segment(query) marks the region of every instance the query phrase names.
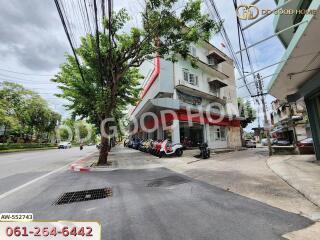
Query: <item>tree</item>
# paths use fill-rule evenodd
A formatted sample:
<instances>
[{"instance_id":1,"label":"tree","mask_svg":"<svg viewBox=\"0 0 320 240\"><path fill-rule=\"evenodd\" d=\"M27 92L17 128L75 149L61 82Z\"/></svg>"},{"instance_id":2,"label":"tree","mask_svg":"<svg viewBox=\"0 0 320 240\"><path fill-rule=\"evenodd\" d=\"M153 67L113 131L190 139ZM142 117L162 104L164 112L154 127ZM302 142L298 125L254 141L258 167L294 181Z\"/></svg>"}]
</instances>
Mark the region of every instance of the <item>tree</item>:
<instances>
[{"instance_id":1,"label":"tree","mask_svg":"<svg viewBox=\"0 0 320 240\"><path fill-rule=\"evenodd\" d=\"M147 0L145 8L141 14L142 28L132 27L127 33L122 30L130 19L126 10L122 9L112 14L112 20L102 19L107 31L97 32L95 36L90 34L82 38L81 45L76 51L80 59L82 78L77 66L75 58L68 55L66 63L61 66L61 70L52 81L62 84L61 88L63 92L60 96L72 101L68 107L74 114L89 119L98 126L104 119L115 118L124 105L134 104L138 101L139 81L142 77L137 69L143 62L156 56L175 62L180 57L189 60L195 68L197 58L190 56L189 47L191 43L197 43L203 40L208 40L213 32L218 30L220 25L211 20L208 15L201 13L201 0L190 0L179 13L173 9L178 0ZM109 138L101 133L101 146L98 164L102 165L107 163L109 147ZM109 134L109 123L107 122L101 130Z\"/></svg>"},{"instance_id":2,"label":"tree","mask_svg":"<svg viewBox=\"0 0 320 240\"><path fill-rule=\"evenodd\" d=\"M68 118L63 121L62 125L66 127L61 127L58 129L60 137L63 140L68 140L79 143L81 142L84 143L95 143L96 141L96 135L97 131L96 127L92 124L89 123L84 120L76 120L69 118ZM72 136L69 135L70 133L67 128L73 133Z\"/></svg>"},{"instance_id":3,"label":"tree","mask_svg":"<svg viewBox=\"0 0 320 240\"><path fill-rule=\"evenodd\" d=\"M240 117L242 118L241 122L241 126L242 128L246 128L248 125L256 120L256 112L252 107L249 101L243 102L245 101L241 98L238 98L238 106L240 113Z\"/></svg>"},{"instance_id":4,"label":"tree","mask_svg":"<svg viewBox=\"0 0 320 240\"><path fill-rule=\"evenodd\" d=\"M48 134L53 132L55 127L60 119L60 115L49 108L47 102L35 92L25 89L22 85L10 82L2 82L0 85L0 126L4 126L4 141L6 138L6 134L15 135L16 137L23 138L27 135L27 141L28 139L28 135L32 137L35 134L38 139L41 139L44 132Z\"/></svg>"},{"instance_id":5,"label":"tree","mask_svg":"<svg viewBox=\"0 0 320 240\"><path fill-rule=\"evenodd\" d=\"M256 112L252 107L249 101L243 102L245 101L241 98L238 98L238 105L240 116L242 119L240 120L241 130L241 137L243 141L243 129L247 127L248 125L256 120Z\"/></svg>"}]
</instances>

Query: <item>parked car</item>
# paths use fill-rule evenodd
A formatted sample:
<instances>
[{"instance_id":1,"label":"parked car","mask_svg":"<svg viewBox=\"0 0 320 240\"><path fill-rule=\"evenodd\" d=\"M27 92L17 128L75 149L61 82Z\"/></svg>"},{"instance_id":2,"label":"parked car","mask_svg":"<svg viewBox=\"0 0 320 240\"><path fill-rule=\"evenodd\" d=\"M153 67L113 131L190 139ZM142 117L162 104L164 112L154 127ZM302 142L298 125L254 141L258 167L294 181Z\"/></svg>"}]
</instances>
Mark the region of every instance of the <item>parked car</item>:
<instances>
[{"instance_id":1,"label":"parked car","mask_svg":"<svg viewBox=\"0 0 320 240\"><path fill-rule=\"evenodd\" d=\"M287 146L291 145L291 142L289 140L285 139L277 139L277 142L276 140L275 145L280 146Z\"/></svg>"},{"instance_id":2,"label":"parked car","mask_svg":"<svg viewBox=\"0 0 320 240\"><path fill-rule=\"evenodd\" d=\"M304 139L298 142L297 145L298 148L300 153L303 154L315 154L313 138L307 138L305 139Z\"/></svg>"},{"instance_id":3,"label":"parked car","mask_svg":"<svg viewBox=\"0 0 320 240\"><path fill-rule=\"evenodd\" d=\"M256 148L256 141L249 139L251 140L246 140L245 142L245 146L248 148Z\"/></svg>"},{"instance_id":4,"label":"parked car","mask_svg":"<svg viewBox=\"0 0 320 240\"><path fill-rule=\"evenodd\" d=\"M71 142L60 142L58 146L58 149L67 149L72 147Z\"/></svg>"}]
</instances>

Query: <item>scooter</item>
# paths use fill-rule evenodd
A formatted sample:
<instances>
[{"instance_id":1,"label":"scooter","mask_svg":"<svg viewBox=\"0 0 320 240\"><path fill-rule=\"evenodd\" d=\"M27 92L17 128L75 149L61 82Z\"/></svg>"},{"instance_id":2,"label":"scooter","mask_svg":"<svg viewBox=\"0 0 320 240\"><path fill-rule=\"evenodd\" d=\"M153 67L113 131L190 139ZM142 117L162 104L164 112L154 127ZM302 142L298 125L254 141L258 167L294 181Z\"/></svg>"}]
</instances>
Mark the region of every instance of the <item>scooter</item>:
<instances>
[{"instance_id":1,"label":"scooter","mask_svg":"<svg viewBox=\"0 0 320 240\"><path fill-rule=\"evenodd\" d=\"M152 147L151 154L157 156L159 156L161 148L163 141L164 140L157 140L153 142Z\"/></svg>"},{"instance_id":2,"label":"scooter","mask_svg":"<svg viewBox=\"0 0 320 240\"><path fill-rule=\"evenodd\" d=\"M160 158L164 156L170 156L174 155L179 157L182 156L183 152L183 145L179 143L175 144L171 144L167 139L161 143L161 147L159 155L158 154L159 158Z\"/></svg>"},{"instance_id":3,"label":"scooter","mask_svg":"<svg viewBox=\"0 0 320 240\"><path fill-rule=\"evenodd\" d=\"M200 144L199 145L200 152L200 156L203 160L204 159L210 158L210 150L207 143L202 143Z\"/></svg>"}]
</instances>

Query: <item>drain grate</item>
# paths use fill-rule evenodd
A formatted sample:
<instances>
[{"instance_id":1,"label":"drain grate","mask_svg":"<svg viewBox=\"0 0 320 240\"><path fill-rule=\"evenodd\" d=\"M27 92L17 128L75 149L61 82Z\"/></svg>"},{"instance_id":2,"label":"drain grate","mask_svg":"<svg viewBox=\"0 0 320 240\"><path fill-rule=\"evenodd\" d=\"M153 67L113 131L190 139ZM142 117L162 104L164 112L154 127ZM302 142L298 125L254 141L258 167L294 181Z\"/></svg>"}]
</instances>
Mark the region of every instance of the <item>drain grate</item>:
<instances>
[{"instance_id":1,"label":"drain grate","mask_svg":"<svg viewBox=\"0 0 320 240\"><path fill-rule=\"evenodd\" d=\"M76 202L88 201L93 200L105 198L113 196L112 195L112 188L108 187L109 188L95 189L87 190L72 192L68 192L63 194L59 197L57 201L54 202L54 205L59 205L68 204Z\"/></svg>"},{"instance_id":2,"label":"drain grate","mask_svg":"<svg viewBox=\"0 0 320 240\"><path fill-rule=\"evenodd\" d=\"M151 180L147 185L147 187L167 187L180 184L187 183L191 181L187 179L177 175L172 175L170 176L169 176L161 178Z\"/></svg>"}]
</instances>

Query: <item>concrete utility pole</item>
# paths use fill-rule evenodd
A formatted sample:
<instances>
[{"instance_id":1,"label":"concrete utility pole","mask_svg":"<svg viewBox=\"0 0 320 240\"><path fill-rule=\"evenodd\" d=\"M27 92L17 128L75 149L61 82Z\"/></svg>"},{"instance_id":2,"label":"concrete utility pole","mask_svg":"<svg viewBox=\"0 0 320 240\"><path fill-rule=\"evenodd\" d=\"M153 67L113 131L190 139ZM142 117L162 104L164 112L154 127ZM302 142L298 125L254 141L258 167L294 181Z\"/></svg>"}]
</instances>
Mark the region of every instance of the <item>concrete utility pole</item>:
<instances>
[{"instance_id":1,"label":"concrete utility pole","mask_svg":"<svg viewBox=\"0 0 320 240\"><path fill-rule=\"evenodd\" d=\"M265 101L263 90L261 78L260 74L258 72L257 77L257 79L259 88L258 88L260 93L257 93L261 95L261 100L263 109L264 117L264 130L267 126L267 140L269 152L269 156L273 155L272 154L272 151L270 135L270 127L267 116Z\"/></svg>"}]
</instances>

